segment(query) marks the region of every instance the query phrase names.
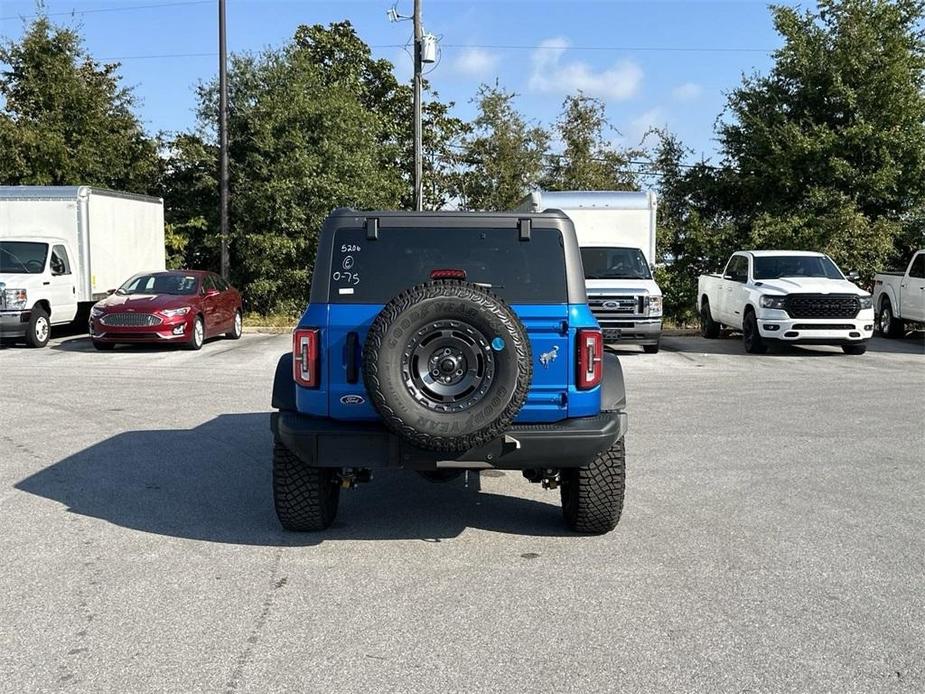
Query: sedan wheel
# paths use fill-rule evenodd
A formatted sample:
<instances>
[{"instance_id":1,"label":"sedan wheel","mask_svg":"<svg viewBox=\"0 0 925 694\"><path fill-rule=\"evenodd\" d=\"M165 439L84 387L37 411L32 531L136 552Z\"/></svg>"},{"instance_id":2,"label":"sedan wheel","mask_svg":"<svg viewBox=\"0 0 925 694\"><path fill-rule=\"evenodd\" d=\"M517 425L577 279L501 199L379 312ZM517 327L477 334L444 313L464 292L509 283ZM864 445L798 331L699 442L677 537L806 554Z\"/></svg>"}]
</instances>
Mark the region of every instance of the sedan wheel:
<instances>
[{"instance_id":1,"label":"sedan wheel","mask_svg":"<svg viewBox=\"0 0 925 694\"><path fill-rule=\"evenodd\" d=\"M190 340L186 345L187 348L195 351L202 348L204 341L204 325L202 317L197 316L195 320L194 326Z\"/></svg>"},{"instance_id":2,"label":"sedan wheel","mask_svg":"<svg viewBox=\"0 0 925 694\"><path fill-rule=\"evenodd\" d=\"M230 339L240 339L243 332L243 323L241 313L238 309L235 314L232 330L226 333L226 337Z\"/></svg>"}]
</instances>

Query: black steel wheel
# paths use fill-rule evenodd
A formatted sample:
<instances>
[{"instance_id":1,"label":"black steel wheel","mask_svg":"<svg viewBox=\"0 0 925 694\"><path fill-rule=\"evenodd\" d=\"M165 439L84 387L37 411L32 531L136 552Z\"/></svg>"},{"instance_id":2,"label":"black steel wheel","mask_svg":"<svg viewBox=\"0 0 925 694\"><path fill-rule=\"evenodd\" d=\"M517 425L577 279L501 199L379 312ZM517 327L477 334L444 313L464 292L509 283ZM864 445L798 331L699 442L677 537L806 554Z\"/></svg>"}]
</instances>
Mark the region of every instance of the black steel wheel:
<instances>
[{"instance_id":1,"label":"black steel wheel","mask_svg":"<svg viewBox=\"0 0 925 694\"><path fill-rule=\"evenodd\" d=\"M483 287L459 281L433 281L402 292L385 306L370 328L363 353L365 383L374 405L390 429L418 447L441 451L459 451L477 446L503 434L523 405L532 375L530 346L525 330L513 311L500 299Z\"/></svg>"}]
</instances>

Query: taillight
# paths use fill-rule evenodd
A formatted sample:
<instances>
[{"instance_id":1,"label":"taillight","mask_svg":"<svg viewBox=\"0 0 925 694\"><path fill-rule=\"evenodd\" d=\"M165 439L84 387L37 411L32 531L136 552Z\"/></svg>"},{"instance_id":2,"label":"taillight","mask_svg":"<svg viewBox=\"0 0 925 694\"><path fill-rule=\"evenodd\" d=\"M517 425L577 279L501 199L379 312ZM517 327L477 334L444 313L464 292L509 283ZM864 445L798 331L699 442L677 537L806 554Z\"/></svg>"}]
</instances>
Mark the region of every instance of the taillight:
<instances>
[{"instance_id":1,"label":"taillight","mask_svg":"<svg viewBox=\"0 0 925 694\"><path fill-rule=\"evenodd\" d=\"M295 329L293 336L293 373L294 379L298 385L310 388L318 388L320 380L319 343L320 331L316 329Z\"/></svg>"},{"instance_id":2,"label":"taillight","mask_svg":"<svg viewBox=\"0 0 925 694\"><path fill-rule=\"evenodd\" d=\"M444 268L440 269L433 269L430 273L430 280L460 280L465 281L467 277L466 270L450 268Z\"/></svg>"},{"instance_id":3,"label":"taillight","mask_svg":"<svg viewBox=\"0 0 925 694\"><path fill-rule=\"evenodd\" d=\"M596 329L583 329L578 331L578 369L577 388L583 390L594 388L601 383L602 377L603 340L601 331Z\"/></svg>"}]
</instances>

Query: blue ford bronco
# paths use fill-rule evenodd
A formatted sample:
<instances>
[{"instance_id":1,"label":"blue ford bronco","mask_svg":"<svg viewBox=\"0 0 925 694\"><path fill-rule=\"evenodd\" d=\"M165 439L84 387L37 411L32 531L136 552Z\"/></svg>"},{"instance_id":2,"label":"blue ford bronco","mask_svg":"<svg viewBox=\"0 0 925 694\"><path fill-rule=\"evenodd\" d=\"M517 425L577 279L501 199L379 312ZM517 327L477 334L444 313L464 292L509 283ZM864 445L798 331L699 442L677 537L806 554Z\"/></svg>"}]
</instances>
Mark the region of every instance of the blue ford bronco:
<instances>
[{"instance_id":1,"label":"blue ford bronco","mask_svg":"<svg viewBox=\"0 0 925 694\"><path fill-rule=\"evenodd\" d=\"M430 480L445 480L466 470L521 470L527 480L560 490L565 523L577 532L604 533L614 529L622 511L625 475L624 435L627 425L623 376L617 356L604 352L601 331L587 304L580 252L571 220L558 210L535 214L497 213L360 211L338 209L326 220L320 235L308 307L293 334L293 351L279 359L273 390L273 487L276 512L283 527L297 532L329 528L336 515L341 488L370 479L372 467L397 467L419 471Z\"/></svg>"}]
</instances>

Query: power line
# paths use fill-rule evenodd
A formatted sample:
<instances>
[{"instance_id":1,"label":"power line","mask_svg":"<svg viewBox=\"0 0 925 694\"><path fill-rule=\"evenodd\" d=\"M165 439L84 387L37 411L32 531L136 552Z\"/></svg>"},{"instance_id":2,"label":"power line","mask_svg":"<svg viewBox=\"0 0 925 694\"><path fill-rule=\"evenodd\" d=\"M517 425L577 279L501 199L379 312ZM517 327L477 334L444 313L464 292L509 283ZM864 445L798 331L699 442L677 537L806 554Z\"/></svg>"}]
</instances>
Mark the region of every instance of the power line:
<instances>
[{"instance_id":1,"label":"power line","mask_svg":"<svg viewBox=\"0 0 925 694\"><path fill-rule=\"evenodd\" d=\"M212 4L214 0L187 0L185 1L171 2L141 5L132 5L115 7L86 9L82 10L76 9L64 12L47 13L27 15L15 15L0 17L0 21L16 20L21 19L31 19L43 17L68 16L114 12L173 7Z\"/></svg>"},{"instance_id":2,"label":"power line","mask_svg":"<svg viewBox=\"0 0 925 694\"><path fill-rule=\"evenodd\" d=\"M571 50L594 51L659 52L734 52L771 53L776 49L733 47L683 47L661 46L586 46L564 45L529 45L497 44L446 44L441 47L452 48L476 48L499 49L528 50L553 50L566 51Z\"/></svg>"}]
</instances>

